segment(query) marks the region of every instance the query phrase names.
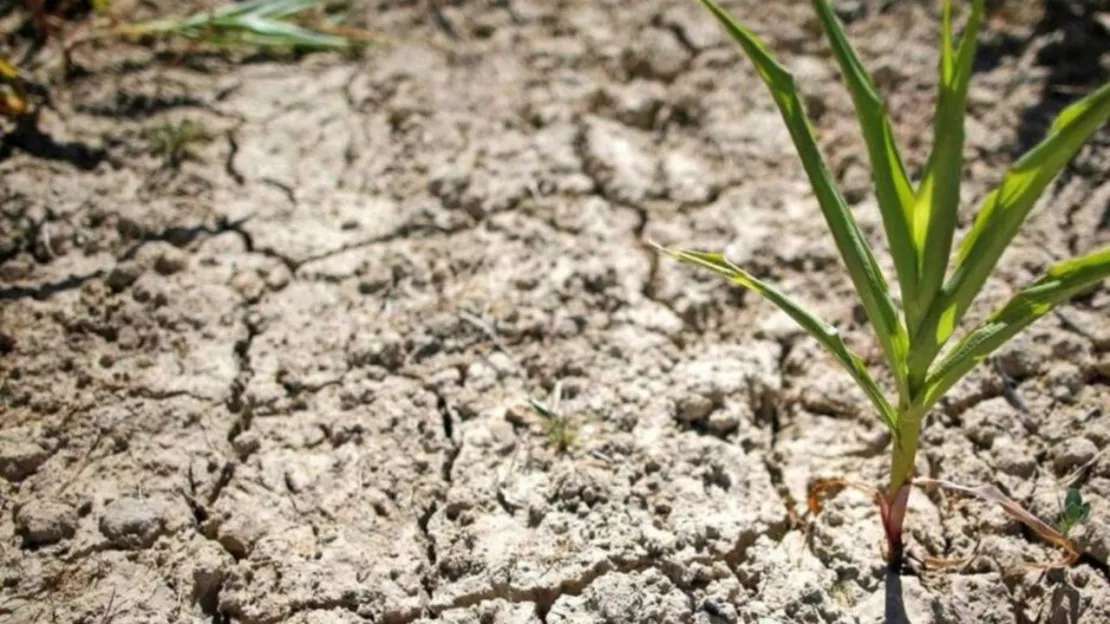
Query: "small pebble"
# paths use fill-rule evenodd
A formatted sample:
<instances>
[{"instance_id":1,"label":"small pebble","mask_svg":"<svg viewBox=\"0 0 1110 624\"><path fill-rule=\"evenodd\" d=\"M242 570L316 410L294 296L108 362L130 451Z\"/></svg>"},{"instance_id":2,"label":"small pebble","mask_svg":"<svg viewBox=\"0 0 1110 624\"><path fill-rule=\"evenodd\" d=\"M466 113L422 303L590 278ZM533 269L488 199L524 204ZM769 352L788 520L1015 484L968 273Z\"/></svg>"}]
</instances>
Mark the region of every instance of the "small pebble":
<instances>
[{"instance_id":1,"label":"small pebble","mask_svg":"<svg viewBox=\"0 0 1110 624\"><path fill-rule=\"evenodd\" d=\"M234 515L220 525L218 533L218 540L222 547L235 558L240 559L248 555L256 541L265 533L256 519L249 513Z\"/></svg>"},{"instance_id":2,"label":"small pebble","mask_svg":"<svg viewBox=\"0 0 1110 624\"><path fill-rule=\"evenodd\" d=\"M142 273L142 269L136 263L130 262L125 262L118 265L111 271L106 279L106 283L113 292L118 293L126 289L136 282Z\"/></svg>"},{"instance_id":3,"label":"small pebble","mask_svg":"<svg viewBox=\"0 0 1110 624\"><path fill-rule=\"evenodd\" d=\"M259 437L253 431L244 431L235 437L232 442L232 446L237 455L241 460L245 459L255 452L260 448L261 444Z\"/></svg>"},{"instance_id":4,"label":"small pebble","mask_svg":"<svg viewBox=\"0 0 1110 624\"><path fill-rule=\"evenodd\" d=\"M9 334L0 331L0 355L4 355L13 351L17 343L17 341L15 337Z\"/></svg>"},{"instance_id":5,"label":"small pebble","mask_svg":"<svg viewBox=\"0 0 1110 624\"><path fill-rule=\"evenodd\" d=\"M123 548L146 548L153 544L166 530L166 516L169 510L166 502L159 499L152 499L125 497L109 503L104 510L104 514L99 523L100 532L115 546Z\"/></svg>"},{"instance_id":6,"label":"small pebble","mask_svg":"<svg viewBox=\"0 0 1110 624\"><path fill-rule=\"evenodd\" d=\"M187 264L187 256L179 249L172 247L168 247L159 255L155 261L154 266L155 271L160 275L167 276L179 272L185 268Z\"/></svg>"},{"instance_id":7,"label":"small pebble","mask_svg":"<svg viewBox=\"0 0 1110 624\"><path fill-rule=\"evenodd\" d=\"M1078 468L1090 461L1098 453L1098 449L1094 442L1084 437L1074 437L1058 444L1055 450L1054 467L1057 473L1065 473Z\"/></svg>"},{"instance_id":8,"label":"small pebble","mask_svg":"<svg viewBox=\"0 0 1110 624\"><path fill-rule=\"evenodd\" d=\"M670 81L677 77L686 67L690 60L690 54L670 31L657 28L650 28L643 32L626 52L624 62L627 71L635 76L666 81Z\"/></svg>"},{"instance_id":9,"label":"small pebble","mask_svg":"<svg viewBox=\"0 0 1110 624\"><path fill-rule=\"evenodd\" d=\"M20 440L13 433L10 437L0 437L0 476L10 482L18 482L33 474L50 456L47 450L35 442Z\"/></svg>"},{"instance_id":10,"label":"small pebble","mask_svg":"<svg viewBox=\"0 0 1110 624\"><path fill-rule=\"evenodd\" d=\"M691 395L679 400L677 407L679 420L686 422L692 422L700 420L706 417L716 408L717 404L710 396L704 395Z\"/></svg>"}]
</instances>

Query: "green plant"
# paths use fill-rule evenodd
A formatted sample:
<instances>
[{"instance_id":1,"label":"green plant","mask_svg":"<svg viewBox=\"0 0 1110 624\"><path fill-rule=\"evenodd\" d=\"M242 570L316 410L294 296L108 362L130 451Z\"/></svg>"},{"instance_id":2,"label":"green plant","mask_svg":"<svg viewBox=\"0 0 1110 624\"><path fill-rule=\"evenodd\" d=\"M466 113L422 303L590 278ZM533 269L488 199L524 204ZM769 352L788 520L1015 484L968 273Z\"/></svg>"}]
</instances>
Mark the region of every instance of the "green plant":
<instances>
[{"instance_id":1,"label":"green plant","mask_svg":"<svg viewBox=\"0 0 1110 624\"><path fill-rule=\"evenodd\" d=\"M216 46L248 46L316 50L340 50L350 48L359 40L367 39L363 33L338 28L331 24L323 24L314 29L297 24L292 20L311 9L322 9L329 3L325 0L252 0L245 2L231 3L213 10L200 11L188 17L163 19L117 27L105 33L133 37L156 35L174 35Z\"/></svg>"},{"instance_id":2,"label":"green plant","mask_svg":"<svg viewBox=\"0 0 1110 624\"><path fill-rule=\"evenodd\" d=\"M1057 520L1057 525L1061 534L1066 537L1077 527L1088 522L1091 516L1091 504L1083 500L1082 496L1078 489L1070 488L1067 493Z\"/></svg>"},{"instance_id":3,"label":"green plant","mask_svg":"<svg viewBox=\"0 0 1110 624\"><path fill-rule=\"evenodd\" d=\"M166 167L177 167L185 160L193 156L191 149L194 145L210 142L211 136L201 124L190 119L186 119L176 123L167 122L149 130L146 135L152 153L161 157Z\"/></svg>"},{"instance_id":4,"label":"green plant","mask_svg":"<svg viewBox=\"0 0 1110 624\"><path fill-rule=\"evenodd\" d=\"M574 425L570 421L569 417L562 413L560 408L562 392L561 382L557 382L550 396L550 404L533 398L529 398L529 404L533 410L545 420L545 429L548 441L558 452L565 453L575 444L577 436Z\"/></svg>"},{"instance_id":5,"label":"green plant","mask_svg":"<svg viewBox=\"0 0 1110 624\"><path fill-rule=\"evenodd\" d=\"M951 1L944 2L939 71L939 93L934 122L934 143L920 180L912 183L898 150L883 102L827 0L812 0L850 92L868 149L876 195L892 253L902 298L900 310L870 247L832 179L820 153L793 78L758 37L735 20L713 0L700 0L744 51L769 89L786 123L825 218L889 366L896 397L889 401L861 358L849 349L834 326L820 319L772 285L750 275L719 254L685 250L662 250L681 261L709 269L770 300L822 343L849 372L893 434L889 488L878 499L888 547L888 562L897 565L903 558L903 527L922 419L953 385L1015 334L1045 314L1110 275L1110 248L1053 265L1041 279L1018 292L1009 302L947 350L952 334L1022 223L1048 185L1110 115L1110 83L1063 110L1042 142L1016 162L996 190L987 196L954 258L950 261L957 216L963 162L964 108L985 2L974 0L963 36L955 41Z\"/></svg>"}]
</instances>

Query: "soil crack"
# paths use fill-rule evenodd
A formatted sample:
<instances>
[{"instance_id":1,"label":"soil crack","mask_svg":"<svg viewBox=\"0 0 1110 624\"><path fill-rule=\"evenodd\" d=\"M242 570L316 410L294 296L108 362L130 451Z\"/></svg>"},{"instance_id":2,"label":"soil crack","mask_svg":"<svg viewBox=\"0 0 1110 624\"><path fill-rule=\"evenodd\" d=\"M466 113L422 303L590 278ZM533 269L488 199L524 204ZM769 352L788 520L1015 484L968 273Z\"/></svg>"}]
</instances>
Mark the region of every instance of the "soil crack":
<instances>
[{"instance_id":1,"label":"soil crack","mask_svg":"<svg viewBox=\"0 0 1110 624\"><path fill-rule=\"evenodd\" d=\"M246 218L235 221L222 220L214 226L206 224L187 226L172 226L160 231L147 234L139 241L133 245L117 258L117 263L133 259L142 248L153 242L167 242L177 247L183 247L203 237L211 237L230 232L238 232L240 227Z\"/></svg>"},{"instance_id":2,"label":"soil crack","mask_svg":"<svg viewBox=\"0 0 1110 624\"><path fill-rule=\"evenodd\" d=\"M37 158L66 162L79 169L87 171L94 169L107 158L107 150L80 142L58 141L38 128L36 120L33 116L16 124L15 129L0 140L0 163L10 157L13 151L17 148Z\"/></svg>"},{"instance_id":3,"label":"soil crack","mask_svg":"<svg viewBox=\"0 0 1110 624\"><path fill-rule=\"evenodd\" d=\"M98 270L91 273L78 276L71 276L59 281L31 286L16 286L0 288L0 301L12 301L29 298L39 300L44 300L56 294L81 287L90 281L103 277L107 272L103 270Z\"/></svg>"}]
</instances>

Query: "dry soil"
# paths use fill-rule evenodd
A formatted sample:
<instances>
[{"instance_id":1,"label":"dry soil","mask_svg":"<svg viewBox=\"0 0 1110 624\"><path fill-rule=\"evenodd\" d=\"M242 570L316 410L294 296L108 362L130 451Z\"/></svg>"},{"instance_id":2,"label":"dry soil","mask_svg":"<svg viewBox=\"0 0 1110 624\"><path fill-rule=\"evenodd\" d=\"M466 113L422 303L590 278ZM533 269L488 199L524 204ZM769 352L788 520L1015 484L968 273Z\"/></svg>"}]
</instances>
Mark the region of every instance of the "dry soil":
<instances>
[{"instance_id":1,"label":"dry soil","mask_svg":"<svg viewBox=\"0 0 1110 624\"><path fill-rule=\"evenodd\" d=\"M114 622L567 624L881 622L893 592L913 623L1110 621L1110 461L1092 461L1110 442L1110 286L1104 285L1043 320L958 387L928 421L918 471L969 485L993 483L1043 517L1054 518L1072 471L1096 515L1078 534L1086 559L1073 569L1045 573L1036 567L1061 557L997 508L935 492L915 492L908 523L911 555L965 560L960 566L885 581L877 510L864 495L846 491L810 524L800 523L808 485L821 476L883 483L890 437L835 362L768 303L650 253L644 240L717 249L816 308L876 364L879 357L779 117L757 77L696 3L686 0L516 0L430 3L395 0L359 4L355 21L391 40L360 54L237 58L104 43L82 49L35 130L5 135L0 152L0 620L7 622ZM1056 1L996 10L986 25L970 99L962 224L1016 156L1035 143L1062 106L1108 78L1110 15L1104 3ZM807 2L725 2L765 37L796 74L826 154L864 229L890 269L852 109ZM919 171L929 147L939 25L934 2L841 2L837 6L888 101L912 170ZM1110 243L1110 132L1103 130L1053 185L988 284L974 321L1053 262ZM148 153L148 131L189 118L210 134L177 168ZM548 402L557 387L560 419L553 422L528 407L530 397Z\"/></svg>"}]
</instances>

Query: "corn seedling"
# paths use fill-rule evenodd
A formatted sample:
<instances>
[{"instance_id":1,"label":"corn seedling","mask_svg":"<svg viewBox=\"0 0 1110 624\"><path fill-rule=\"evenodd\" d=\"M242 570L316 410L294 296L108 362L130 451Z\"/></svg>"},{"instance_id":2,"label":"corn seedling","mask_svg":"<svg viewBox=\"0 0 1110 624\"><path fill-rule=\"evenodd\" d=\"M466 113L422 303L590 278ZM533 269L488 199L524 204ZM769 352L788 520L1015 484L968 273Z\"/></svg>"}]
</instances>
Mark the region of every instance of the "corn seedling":
<instances>
[{"instance_id":1,"label":"corn seedling","mask_svg":"<svg viewBox=\"0 0 1110 624\"><path fill-rule=\"evenodd\" d=\"M954 331L1033 206L1059 172L1110 116L1110 83L1064 109L1041 142L1014 164L997 189L987 196L954 257L950 259L956 227L963 162L964 110L985 1L973 0L962 38L954 38L952 2L944 2L939 63L939 94L934 121L934 144L919 181L912 183L896 145L886 108L827 0L812 0L851 94L869 154L876 195L902 295L900 308L867 242L824 163L793 78L758 37L711 0L700 0L748 57L769 90L787 126L826 221L887 362L895 391L892 399L878 385L862 359L848 348L836 329L771 284L756 278L719 254L686 250L663 250L680 261L707 269L772 301L826 347L848 371L892 433L890 486L878 497L890 564L899 565L903 558L903 527L922 421L928 412L954 385L1006 341L1057 306L1092 288L1110 274L1110 247L1051 266L1043 277L1018 292L1009 302L951 346Z\"/></svg>"},{"instance_id":2,"label":"corn seedling","mask_svg":"<svg viewBox=\"0 0 1110 624\"><path fill-rule=\"evenodd\" d=\"M197 12L185 18L172 18L116 27L102 34L122 36L134 38L161 35L171 35L218 47L247 46L307 50L344 50L369 39L364 33L342 28L338 25L327 21L316 24L312 28L297 22L296 18L311 10L326 9L327 0L254 0L245 2L232 3L216 9Z\"/></svg>"}]
</instances>

